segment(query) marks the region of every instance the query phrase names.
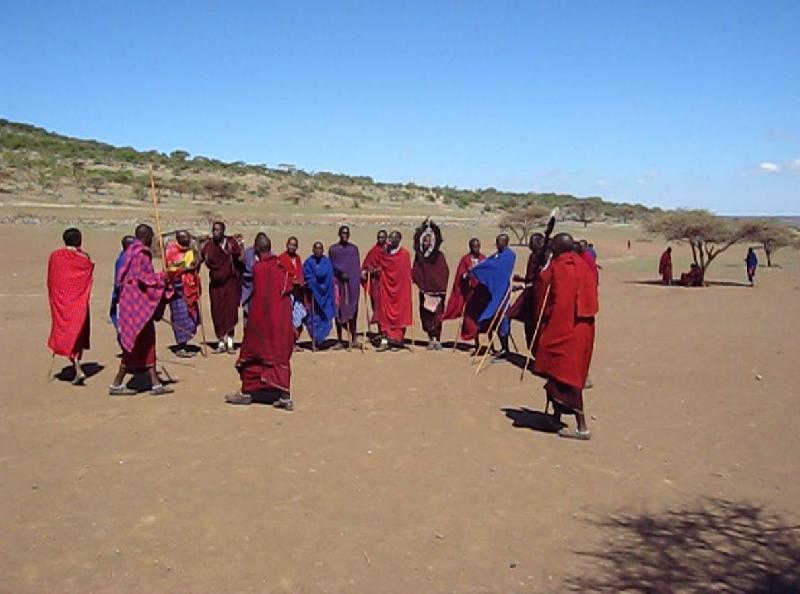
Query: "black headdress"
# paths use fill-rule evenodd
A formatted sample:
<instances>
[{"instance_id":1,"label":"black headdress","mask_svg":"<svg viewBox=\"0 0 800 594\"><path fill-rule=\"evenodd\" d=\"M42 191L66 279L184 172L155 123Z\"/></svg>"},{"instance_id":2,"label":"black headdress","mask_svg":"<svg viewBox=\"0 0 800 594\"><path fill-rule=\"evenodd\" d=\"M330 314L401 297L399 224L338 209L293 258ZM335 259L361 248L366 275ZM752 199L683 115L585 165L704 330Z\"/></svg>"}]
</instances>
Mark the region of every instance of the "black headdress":
<instances>
[{"instance_id":1,"label":"black headdress","mask_svg":"<svg viewBox=\"0 0 800 594\"><path fill-rule=\"evenodd\" d=\"M430 258L439 252L443 239L440 227L429 218L426 218L424 222L416 229L414 236L414 247L416 255L423 258ZM422 246L423 240L426 236L432 236L432 243L430 248L425 252Z\"/></svg>"}]
</instances>

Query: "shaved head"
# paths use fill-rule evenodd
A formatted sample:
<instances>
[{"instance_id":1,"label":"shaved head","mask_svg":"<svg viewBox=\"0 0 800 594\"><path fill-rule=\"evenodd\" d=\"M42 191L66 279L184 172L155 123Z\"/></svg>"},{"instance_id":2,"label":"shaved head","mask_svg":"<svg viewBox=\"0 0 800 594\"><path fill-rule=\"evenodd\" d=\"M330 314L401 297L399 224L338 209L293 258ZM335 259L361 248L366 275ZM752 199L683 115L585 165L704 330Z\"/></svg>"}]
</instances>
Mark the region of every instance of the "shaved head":
<instances>
[{"instance_id":1,"label":"shaved head","mask_svg":"<svg viewBox=\"0 0 800 594\"><path fill-rule=\"evenodd\" d=\"M181 230L176 232L176 240L179 245L183 247L189 247L191 241L191 237L189 233L185 230Z\"/></svg>"},{"instance_id":2,"label":"shaved head","mask_svg":"<svg viewBox=\"0 0 800 594\"><path fill-rule=\"evenodd\" d=\"M573 237L567 233L559 233L552 238L552 248L554 256L558 256L563 253L573 251L575 243Z\"/></svg>"},{"instance_id":3,"label":"shaved head","mask_svg":"<svg viewBox=\"0 0 800 594\"><path fill-rule=\"evenodd\" d=\"M262 255L271 252L271 242L269 238L266 233L260 232L256 237L254 244L254 250L257 255Z\"/></svg>"},{"instance_id":4,"label":"shaved head","mask_svg":"<svg viewBox=\"0 0 800 594\"><path fill-rule=\"evenodd\" d=\"M508 246L509 242L509 236L503 232L496 237L496 246L497 250L501 252L505 250Z\"/></svg>"},{"instance_id":5,"label":"shaved head","mask_svg":"<svg viewBox=\"0 0 800 594\"><path fill-rule=\"evenodd\" d=\"M151 247L154 234L152 227L146 224L141 224L136 227L135 232L135 238L142 242L145 246Z\"/></svg>"}]
</instances>

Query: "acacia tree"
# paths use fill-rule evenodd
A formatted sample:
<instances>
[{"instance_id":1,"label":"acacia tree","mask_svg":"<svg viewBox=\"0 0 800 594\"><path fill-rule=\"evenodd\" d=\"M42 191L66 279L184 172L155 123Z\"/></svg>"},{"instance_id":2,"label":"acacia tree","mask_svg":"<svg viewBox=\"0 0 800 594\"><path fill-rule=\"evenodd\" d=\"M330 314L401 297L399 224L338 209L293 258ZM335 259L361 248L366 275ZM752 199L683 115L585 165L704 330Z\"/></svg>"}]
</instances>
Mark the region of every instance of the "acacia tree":
<instances>
[{"instance_id":1,"label":"acacia tree","mask_svg":"<svg viewBox=\"0 0 800 594\"><path fill-rule=\"evenodd\" d=\"M511 231L516 237L521 246L526 243L531 232L537 224L541 224L549 213L546 207L536 204L529 204L524 206L516 208L506 212L499 221L499 226L502 231Z\"/></svg>"},{"instance_id":2,"label":"acacia tree","mask_svg":"<svg viewBox=\"0 0 800 594\"><path fill-rule=\"evenodd\" d=\"M800 234L785 226L779 223L771 221L754 222L757 227L749 238L750 240L758 242L763 248L766 255L767 263L768 268L772 266L772 257L773 253L782 248L792 246L800 248Z\"/></svg>"},{"instance_id":3,"label":"acacia tree","mask_svg":"<svg viewBox=\"0 0 800 594\"><path fill-rule=\"evenodd\" d=\"M729 221L704 210L686 210L681 209L662 214L647 221L645 228L648 232L660 235L669 241L690 244L694 263L699 266L704 274L714 259L735 244L754 236L758 229L758 223Z\"/></svg>"}]
</instances>

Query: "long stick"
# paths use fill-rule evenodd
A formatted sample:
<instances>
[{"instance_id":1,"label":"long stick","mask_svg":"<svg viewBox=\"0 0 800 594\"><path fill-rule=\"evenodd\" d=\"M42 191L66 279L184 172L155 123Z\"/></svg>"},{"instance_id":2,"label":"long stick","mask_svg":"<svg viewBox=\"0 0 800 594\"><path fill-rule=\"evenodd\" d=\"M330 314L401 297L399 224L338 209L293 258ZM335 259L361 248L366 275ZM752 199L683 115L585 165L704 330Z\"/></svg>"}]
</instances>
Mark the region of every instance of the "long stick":
<instances>
[{"instance_id":1,"label":"long stick","mask_svg":"<svg viewBox=\"0 0 800 594\"><path fill-rule=\"evenodd\" d=\"M529 343L524 366L521 373L520 381L523 381L532 355L532 350L539 331L545 308L550 292L551 284L548 284L546 288L542 304L539 311L536 325L530 343Z\"/></svg>"},{"instance_id":2,"label":"long stick","mask_svg":"<svg viewBox=\"0 0 800 594\"><path fill-rule=\"evenodd\" d=\"M510 303L511 285L509 281L509 287L493 319L493 325L490 325L488 334L489 342L478 367L475 374L478 375L487 358L491 348L495 331L499 326L507 310Z\"/></svg>"},{"instance_id":3,"label":"long stick","mask_svg":"<svg viewBox=\"0 0 800 594\"><path fill-rule=\"evenodd\" d=\"M364 289L365 295L365 304L366 320L365 327L363 335L363 342L362 344L367 342L367 336L370 325L371 314L370 313L371 285L371 272L367 269L367 274L366 285Z\"/></svg>"},{"instance_id":4,"label":"long stick","mask_svg":"<svg viewBox=\"0 0 800 594\"><path fill-rule=\"evenodd\" d=\"M416 311L414 307L413 300L413 287L412 289L411 303L412 309L412 318L411 333L411 337L410 350L414 352L414 348L416 335L415 328L416 330Z\"/></svg>"},{"instance_id":5,"label":"long stick","mask_svg":"<svg viewBox=\"0 0 800 594\"><path fill-rule=\"evenodd\" d=\"M163 237L161 228L159 211L158 206L158 200L155 185L152 164L149 168L151 191L154 209L156 226L159 240L159 246L161 251L162 271L166 269L166 257Z\"/></svg>"},{"instance_id":6,"label":"long stick","mask_svg":"<svg viewBox=\"0 0 800 594\"><path fill-rule=\"evenodd\" d=\"M198 315L202 341L201 353L206 359L208 356L208 349L205 329L203 309L203 297L202 282L200 278L199 269L197 273L198 277Z\"/></svg>"},{"instance_id":7,"label":"long stick","mask_svg":"<svg viewBox=\"0 0 800 594\"><path fill-rule=\"evenodd\" d=\"M316 340L315 325L315 298L313 292L311 292L311 308L312 312L311 329L312 337L311 335L312 345L312 352L316 352L317 348Z\"/></svg>"},{"instance_id":8,"label":"long stick","mask_svg":"<svg viewBox=\"0 0 800 594\"><path fill-rule=\"evenodd\" d=\"M164 235L161 227L157 196L152 165L150 165L149 169L151 190L157 231L159 240L159 246L161 251L162 271L166 269L166 254L164 240ZM203 318L202 286L200 286L199 291L198 314L201 331L202 342L201 353L203 357L208 357L207 347L207 343ZM199 279L199 272L198 270L198 281Z\"/></svg>"},{"instance_id":9,"label":"long stick","mask_svg":"<svg viewBox=\"0 0 800 594\"><path fill-rule=\"evenodd\" d=\"M487 332L489 340L489 344L487 347L487 351L493 340L493 334L494 328L497 322L497 318L503 308L504 303L509 297L511 289L511 279L509 279L509 287L501 301L490 322ZM478 345L471 359L471 364L474 363L475 358L477 358L480 347L480 330L478 333Z\"/></svg>"}]
</instances>

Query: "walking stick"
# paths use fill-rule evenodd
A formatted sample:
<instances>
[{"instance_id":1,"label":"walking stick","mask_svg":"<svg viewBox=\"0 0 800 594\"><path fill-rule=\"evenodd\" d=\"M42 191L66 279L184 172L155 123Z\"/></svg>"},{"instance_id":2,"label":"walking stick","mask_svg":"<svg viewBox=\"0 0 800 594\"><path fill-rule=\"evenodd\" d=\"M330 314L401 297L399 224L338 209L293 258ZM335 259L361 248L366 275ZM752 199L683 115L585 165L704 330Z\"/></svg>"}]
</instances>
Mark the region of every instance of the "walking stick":
<instances>
[{"instance_id":1,"label":"walking stick","mask_svg":"<svg viewBox=\"0 0 800 594\"><path fill-rule=\"evenodd\" d=\"M478 367L475 374L478 375L488 356L493 340L495 331L499 326L507 310L510 303L511 284L509 282L509 288L500 304L493 320L493 324L490 325L488 333L489 342Z\"/></svg>"},{"instance_id":2,"label":"walking stick","mask_svg":"<svg viewBox=\"0 0 800 594\"><path fill-rule=\"evenodd\" d=\"M311 319L312 333L311 339L312 345L312 352L316 352L317 348L316 342L315 325L315 299L312 291L311 295L311 299L312 321Z\"/></svg>"},{"instance_id":3,"label":"walking stick","mask_svg":"<svg viewBox=\"0 0 800 594\"><path fill-rule=\"evenodd\" d=\"M367 274L366 285L364 289L365 297L365 302L366 322L364 331L363 336L363 340L362 344L367 342L367 337L371 319L370 310L371 282L371 272L367 269Z\"/></svg>"},{"instance_id":4,"label":"walking stick","mask_svg":"<svg viewBox=\"0 0 800 594\"><path fill-rule=\"evenodd\" d=\"M166 270L166 257L164 243L161 228L157 197L152 166L151 164L149 168L151 191L154 209L156 226L159 240L159 246L161 251L162 271Z\"/></svg>"},{"instance_id":5,"label":"walking stick","mask_svg":"<svg viewBox=\"0 0 800 594\"><path fill-rule=\"evenodd\" d=\"M411 339L410 348L411 351L414 351L415 340L416 334L415 335L416 325L416 311L413 305L413 291L412 293L411 299L412 311Z\"/></svg>"},{"instance_id":6,"label":"walking stick","mask_svg":"<svg viewBox=\"0 0 800 594\"><path fill-rule=\"evenodd\" d=\"M527 371L530 359L532 355L532 349L538 334L546 304L549 296L551 286L549 283L546 289L541 307L538 316L536 325L530 342L528 346L528 350L526 354L525 364L521 371L520 381L523 381L525 376L525 371Z\"/></svg>"},{"instance_id":7,"label":"walking stick","mask_svg":"<svg viewBox=\"0 0 800 594\"><path fill-rule=\"evenodd\" d=\"M201 331L202 344L201 349L201 353L204 358L208 358L208 348L205 329L203 310L203 297L202 284L198 269L198 319Z\"/></svg>"},{"instance_id":8,"label":"walking stick","mask_svg":"<svg viewBox=\"0 0 800 594\"><path fill-rule=\"evenodd\" d=\"M487 330L487 335L489 339L489 344L487 347L487 352L492 343L494 328L496 324L498 316L502 309L505 301L509 296L511 288L511 280L509 280L509 288L501 301L490 322L490 324ZM472 356L470 363L473 364L478 355L480 347L480 331L478 334L478 346Z\"/></svg>"}]
</instances>

